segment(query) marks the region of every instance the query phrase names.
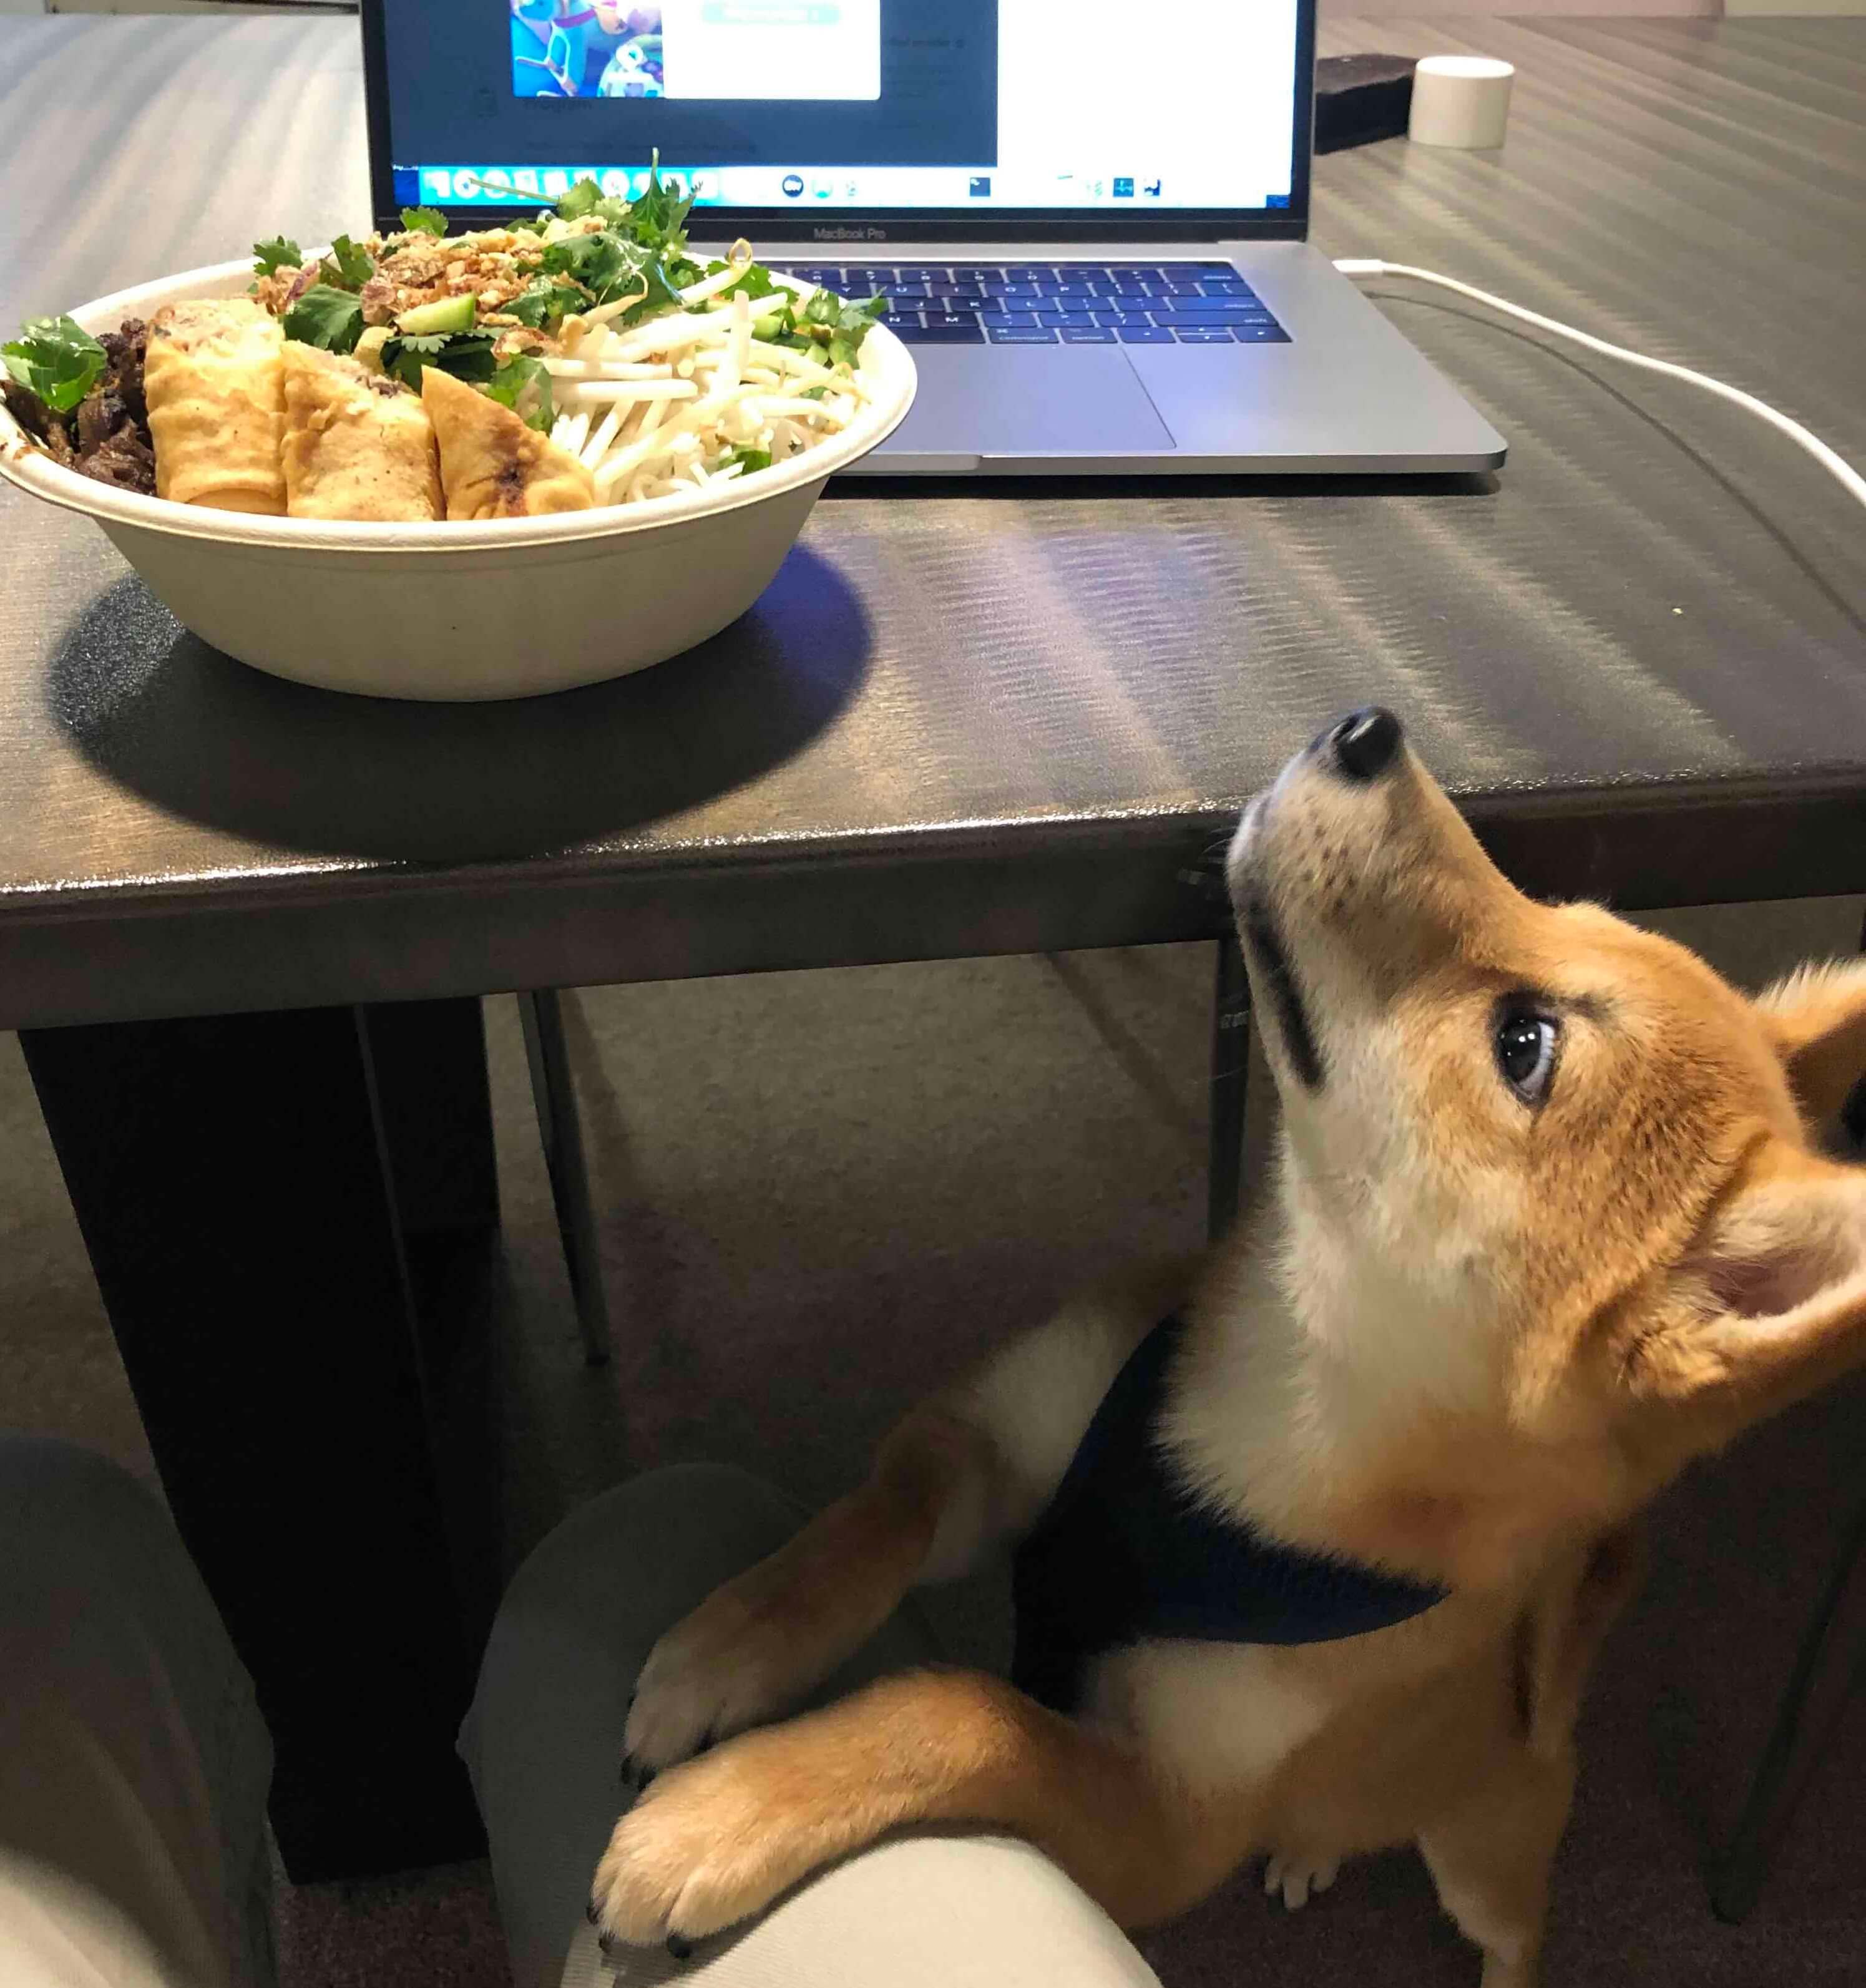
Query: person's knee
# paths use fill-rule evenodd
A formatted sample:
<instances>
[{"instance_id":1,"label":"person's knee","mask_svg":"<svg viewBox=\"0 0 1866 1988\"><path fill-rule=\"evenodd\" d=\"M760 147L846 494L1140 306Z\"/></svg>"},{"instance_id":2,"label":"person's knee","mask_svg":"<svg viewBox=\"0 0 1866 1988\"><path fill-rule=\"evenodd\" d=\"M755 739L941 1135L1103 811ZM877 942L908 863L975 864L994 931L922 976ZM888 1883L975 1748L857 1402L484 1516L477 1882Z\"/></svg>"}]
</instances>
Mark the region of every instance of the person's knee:
<instances>
[{"instance_id":1,"label":"person's knee","mask_svg":"<svg viewBox=\"0 0 1866 1988\"><path fill-rule=\"evenodd\" d=\"M700 1963L735 1980L810 1979L830 1988L886 1981L901 1988L954 1988L954 1984L1055 1980L1076 1988L1161 1988L1158 1977L1104 1909L1039 1849L1025 1841L960 1826L917 1829L897 1834L808 1879L744 1930L708 1943ZM724 1957L736 1945L737 1967Z\"/></svg>"},{"instance_id":2,"label":"person's knee","mask_svg":"<svg viewBox=\"0 0 1866 1988\"><path fill-rule=\"evenodd\" d=\"M800 1507L763 1480L735 1466L696 1462L652 1471L614 1486L568 1515L528 1555L509 1585L501 1611L525 1604L541 1593L637 1586L660 1589L684 1573L704 1574L716 1582L776 1550L807 1517Z\"/></svg>"},{"instance_id":3,"label":"person's knee","mask_svg":"<svg viewBox=\"0 0 1866 1988\"><path fill-rule=\"evenodd\" d=\"M171 1533L173 1526L158 1497L126 1469L106 1456L60 1437L35 1433L0 1432L0 1536L8 1540L16 1555L28 1543L39 1550L36 1557L71 1567L80 1565L90 1554L109 1554L128 1545L133 1559L140 1557L149 1533Z\"/></svg>"},{"instance_id":4,"label":"person's knee","mask_svg":"<svg viewBox=\"0 0 1866 1988\"><path fill-rule=\"evenodd\" d=\"M806 1519L802 1509L755 1476L728 1466L691 1465L651 1472L611 1489L566 1517L530 1554L505 1591L482 1663L474 1706L461 1733L461 1749L471 1767L480 1763L500 1726L517 1719L534 1727L557 1709L599 1726L622 1703L655 1641L722 1582L774 1551Z\"/></svg>"},{"instance_id":5,"label":"person's knee","mask_svg":"<svg viewBox=\"0 0 1866 1988\"><path fill-rule=\"evenodd\" d=\"M44 1433L0 1429L0 1498L30 1498L54 1504L62 1502L66 1490L74 1488L87 1493L107 1489L109 1493L146 1499L150 1495L128 1470L101 1453L65 1438Z\"/></svg>"},{"instance_id":6,"label":"person's knee","mask_svg":"<svg viewBox=\"0 0 1866 1988\"><path fill-rule=\"evenodd\" d=\"M691 1463L648 1472L610 1489L569 1515L532 1550L512 1577L499 1604L482 1668L482 1691L535 1665L541 1647L600 1646L638 1665L656 1638L722 1583L776 1550L807 1518L802 1508L764 1481L733 1466Z\"/></svg>"}]
</instances>

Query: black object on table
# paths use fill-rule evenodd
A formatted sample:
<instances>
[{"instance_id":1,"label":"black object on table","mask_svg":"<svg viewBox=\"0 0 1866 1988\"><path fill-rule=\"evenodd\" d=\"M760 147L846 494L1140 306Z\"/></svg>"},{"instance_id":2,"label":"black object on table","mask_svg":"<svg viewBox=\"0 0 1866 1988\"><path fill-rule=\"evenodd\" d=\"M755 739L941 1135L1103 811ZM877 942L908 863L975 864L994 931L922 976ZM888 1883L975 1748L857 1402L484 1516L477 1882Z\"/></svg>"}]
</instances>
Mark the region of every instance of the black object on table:
<instances>
[{"instance_id":1,"label":"black object on table","mask_svg":"<svg viewBox=\"0 0 1866 1988\"><path fill-rule=\"evenodd\" d=\"M282 1738L274 1810L294 1877L449 1858L472 1828L452 1748L496 1557L444 1402L461 1359L422 1286L482 1249L484 1128L461 1126L451 1188L433 1151L401 1164L396 1094L474 1095L481 994L726 972L1220 938L1227 927L1207 855L1286 756L1342 710L1385 702L1519 884L1640 908L1866 891L1866 601L1855 509L1787 444L1692 389L1623 373L1465 305L1385 283L1369 293L1512 439L1501 479L940 488L830 495L759 606L691 656L620 683L505 708L410 707L323 695L250 672L179 632L86 521L0 493L0 1025L19 1028L164 1478ZM1866 124L1845 77L1866 56L1866 22L1555 20L1488 21L1485 45L1519 70L1507 157L1378 147L1325 158L1316 176L1316 236L1326 249L1433 267L1739 380L1866 460L1866 405L1858 395L1857 215L1866 202ZM0 261L0 324L225 257L272 230L325 240L369 211L354 23L58 16L0 20L0 208L22 252ZM134 229L73 228L65 182L36 168L71 127L102 134L117 182L143 189ZM1323 49L1442 48L1456 26L1327 20ZM453 1233L421 1236L421 1207L479 1209Z\"/></svg>"},{"instance_id":2,"label":"black object on table","mask_svg":"<svg viewBox=\"0 0 1866 1988\"><path fill-rule=\"evenodd\" d=\"M1321 155L1406 134L1408 129L1415 60L1381 53L1323 57L1317 63L1313 150Z\"/></svg>"}]
</instances>

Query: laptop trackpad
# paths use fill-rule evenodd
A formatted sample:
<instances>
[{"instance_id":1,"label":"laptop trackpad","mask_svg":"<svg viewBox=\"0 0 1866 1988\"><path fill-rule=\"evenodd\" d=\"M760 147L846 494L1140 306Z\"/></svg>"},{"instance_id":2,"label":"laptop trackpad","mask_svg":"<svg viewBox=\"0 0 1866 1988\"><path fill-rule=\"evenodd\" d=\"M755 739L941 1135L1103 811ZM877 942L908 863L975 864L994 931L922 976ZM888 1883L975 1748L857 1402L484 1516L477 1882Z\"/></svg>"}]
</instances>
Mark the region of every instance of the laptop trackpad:
<instances>
[{"instance_id":1,"label":"laptop trackpad","mask_svg":"<svg viewBox=\"0 0 1866 1988\"><path fill-rule=\"evenodd\" d=\"M919 373L918 393L908 418L884 449L890 457L904 454L941 458L1158 453L1175 446L1126 356L1119 348L1092 344L1035 347L917 345L911 348Z\"/></svg>"}]
</instances>

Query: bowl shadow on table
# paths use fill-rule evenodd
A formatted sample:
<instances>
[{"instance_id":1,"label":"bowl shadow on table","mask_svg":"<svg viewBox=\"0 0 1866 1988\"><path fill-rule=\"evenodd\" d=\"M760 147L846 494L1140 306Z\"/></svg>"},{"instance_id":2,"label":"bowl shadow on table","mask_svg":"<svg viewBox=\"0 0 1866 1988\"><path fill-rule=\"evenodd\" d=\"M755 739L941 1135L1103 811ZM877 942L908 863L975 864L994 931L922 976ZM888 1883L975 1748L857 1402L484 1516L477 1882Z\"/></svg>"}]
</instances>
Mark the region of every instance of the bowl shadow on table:
<instances>
[{"instance_id":1,"label":"bowl shadow on table","mask_svg":"<svg viewBox=\"0 0 1866 1988\"><path fill-rule=\"evenodd\" d=\"M872 628L860 599L833 563L797 546L758 603L727 629L684 654L615 681L525 700L474 704L431 703L349 696L278 680L233 660L184 630L133 576L98 597L66 633L52 659L46 691L53 719L94 766L166 810L276 849L445 864L516 858L568 850L685 811L754 780L803 751L837 719L860 690L872 655Z\"/></svg>"}]
</instances>

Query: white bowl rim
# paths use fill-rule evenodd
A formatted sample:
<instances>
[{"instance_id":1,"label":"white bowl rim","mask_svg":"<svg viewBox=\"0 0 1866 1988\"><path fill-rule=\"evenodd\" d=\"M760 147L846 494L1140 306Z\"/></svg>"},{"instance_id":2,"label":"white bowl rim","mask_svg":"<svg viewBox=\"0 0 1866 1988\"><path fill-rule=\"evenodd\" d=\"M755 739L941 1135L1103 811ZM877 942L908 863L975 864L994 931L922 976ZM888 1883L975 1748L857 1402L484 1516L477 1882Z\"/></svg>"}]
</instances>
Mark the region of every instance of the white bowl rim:
<instances>
[{"instance_id":1,"label":"white bowl rim","mask_svg":"<svg viewBox=\"0 0 1866 1988\"><path fill-rule=\"evenodd\" d=\"M352 522L270 517L188 505L116 488L57 464L25 432L0 403L0 478L44 500L113 525L216 542L330 553L460 553L548 546L617 536L726 513L808 484L819 483L881 442L904 419L917 392L918 375L908 348L881 323L863 340L860 370L865 385L884 389L859 407L847 428L785 462L718 485L636 502L534 517L466 522ZM188 294L188 286L226 285L252 272L250 257L197 269L110 293L67 313L85 329L113 328L124 318ZM776 279L802 295L812 286L781 275Z\"/></svg>"}]
</instances>

